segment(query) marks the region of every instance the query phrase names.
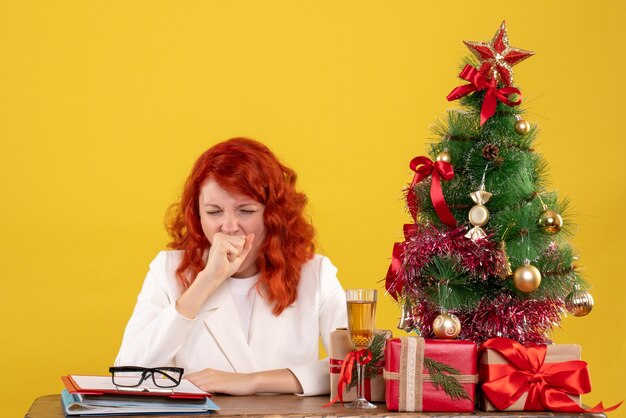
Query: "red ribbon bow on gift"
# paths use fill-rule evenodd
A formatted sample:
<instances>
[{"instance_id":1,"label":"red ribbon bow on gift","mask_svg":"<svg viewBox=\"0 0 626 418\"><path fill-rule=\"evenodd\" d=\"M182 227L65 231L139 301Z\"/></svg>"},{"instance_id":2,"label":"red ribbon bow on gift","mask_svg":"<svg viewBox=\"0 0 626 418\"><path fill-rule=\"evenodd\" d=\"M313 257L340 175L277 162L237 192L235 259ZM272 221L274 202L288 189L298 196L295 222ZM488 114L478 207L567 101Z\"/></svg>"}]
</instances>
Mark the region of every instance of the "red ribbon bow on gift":
<instances>
[{"instance_id":1,"label":"red ribbon bow on gift","mask_svg":"<svg viewBox=\"0 0 626 418\"><path fill-rule=\"evenodd\" d=\"M517 401L523 393L529 392L524 407L525 411L549 410L559 412L608 412L616 409L621 403L606 409L601 402L591 409L583 409L567 395L578 395L591 392L591 385L586 362L578 360L567 361L558 363L544 363L547 349L547 345L538 345L525 347L516 341L505 338L493 338L482 344L481 350L488 349L494 350L507 360L509 364L481 364L481 372L486 371L490 378L482 384L482 390L490 401L500 410L504 410Z\"/></svg>"},{"instance_id":2,"label":"red ribbon bow on gift","mask_svg":"<svg viewBox=\"0 0 626 418\"><path fill-rule=\"evenodd\" d=\"M443 223L450 227L456 227L457 223L454 217L450 211L445 201L441 187L441 177L445 180L451 180L454 176L454 170L450 163L443 161L432 162L427 156L418 156L411 160L410 167L415 173L407 197L411 214L415 220L417 214L416 210L417 204L414 189L415 184L432 174L432 179L430 191L431 200L434 208L438 216Z\"/></svg>"},{"instance_id":3,"label":"red ribbon bow on gift","mask_svg":"<svg viewBox=\"0 0 626 418\"><path fill-rule=\"evenodd\" d=\"M486 90L485 96L482 103L480 124L481 126L495 113L498 100L509 106L515 106L521 104L521 94L520 90L514 87L505 87L498 89L496 79L488 80L486 75L470 65L466 65L459 75L459 77L471 83L457 87L446 97L448 101L456 100L469 94L475 91ZM514 93L520 97L515 101L511 101L507 96Z\"/></svg>"},{"instance_id":4,"label":"red ribbon bow on gift","mask_svg":"<svg viewBox=\"0 0 626 418\"><path fill-rule=\"evenodd\" d=\"M362 349L349 352L344 359L342 363L338 383L337 396L328 403L324 405L324 407L331 406L339 400L343 406L343 394L344 388L352 381L352 373L355 362L362 365L368 364L372 359L373 355L371 351L367 349Z\"/></svg>"}]
</instances>

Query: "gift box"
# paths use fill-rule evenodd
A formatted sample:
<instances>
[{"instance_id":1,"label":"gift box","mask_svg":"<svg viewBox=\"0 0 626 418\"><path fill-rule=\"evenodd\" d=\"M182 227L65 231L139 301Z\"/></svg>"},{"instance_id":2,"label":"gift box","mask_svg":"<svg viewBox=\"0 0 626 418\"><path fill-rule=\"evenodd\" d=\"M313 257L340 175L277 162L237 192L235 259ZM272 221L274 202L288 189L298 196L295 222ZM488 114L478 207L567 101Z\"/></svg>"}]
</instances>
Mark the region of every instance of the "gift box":
<instances>
[{"instance_id":1,"label":"gift box","mask_svg":"<svg viewBox=\"0 0 626 418\"><path fill-rule=\"evenodd\" d=\"M579 345L571 344L537 345L524 346L513 340L502 338L494 338L485 342L481 347L479 360L480 406L486 411L538 411L543 410L564 411L568 410L577 411L581 405L580 394L590 392L589 378L585 363L581 361L581 349Z\"/></svg>"},{"instance_id":2,"label":"gift box","mask_svg":"<svg viewBox=\"0 0 626 418\"><path fill-rule=\"evenodd\" d=\"M477 380L477 351L476 344L470 341L425 339L417 337L403 337L388 340L385 350L385 361L384 376L386 383L386 404L388 409L393 411L424 412L474 412L475 392Z\"/></svg>"},{"instance_id":3,"label":"gift box","mask_svg":"<svg viewBox=\"0 0 626 418\"><path fill-rule=\"evenodd\" d=\"M333 400L341 399L345 402L350 402L356 399L356 384L347 391L347 385L342 385L342 397L338 398L338 389L340 378L341 369L346 356L353 350L347 329L337 329L330 334L330 386L331 390L330 399ZM377 375L373 378L365 378L363 393L366 399L372 402L385 402L385 382L382 375L383 365L379 358L379 364L376 365L379 370ZM390 330L376 330L376 334L381 335L385 338L390 338L392 334ZM356 365L355 363L353 373L356 377Z\"/></svg>"}]
</instances>

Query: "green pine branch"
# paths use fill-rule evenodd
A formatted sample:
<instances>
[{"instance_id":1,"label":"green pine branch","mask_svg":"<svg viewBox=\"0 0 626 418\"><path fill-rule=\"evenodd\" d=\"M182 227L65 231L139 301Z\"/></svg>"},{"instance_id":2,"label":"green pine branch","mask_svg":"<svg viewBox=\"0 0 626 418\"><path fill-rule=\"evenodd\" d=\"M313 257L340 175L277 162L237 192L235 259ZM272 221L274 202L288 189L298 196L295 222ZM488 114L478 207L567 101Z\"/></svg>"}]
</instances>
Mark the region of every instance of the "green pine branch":
<instances>
[{"instance_id":1,"label":"green pine branch","mask_svg":"<svg viewBox=\"0 0 626 418\"><path fill-rule=\"evenodd\" d=\"M461 265L461 260L454 256L450 255L439 255L432 258L430 262L421 270L422 283L425 290L424 294L429 301L446 310L455 310L475 307L481 298L480 291L482 287L479 283L473 281L466 269Z\"/></svg>"},{"instance_id":2,"label":"green pine branch","mask_svg":"<svg viewBox=\"0 0 626 418\"><path fill-rule=\"evenodd\" d=\"M453 400L460 399L470 400L471 399L461 384L453 377L460 374L458 370L441 362L438 362L426 357L424 359L424 365L427 369L433 381L432 383L436 390L443 389L446 394Z\"/></svg>"}]
</instances>

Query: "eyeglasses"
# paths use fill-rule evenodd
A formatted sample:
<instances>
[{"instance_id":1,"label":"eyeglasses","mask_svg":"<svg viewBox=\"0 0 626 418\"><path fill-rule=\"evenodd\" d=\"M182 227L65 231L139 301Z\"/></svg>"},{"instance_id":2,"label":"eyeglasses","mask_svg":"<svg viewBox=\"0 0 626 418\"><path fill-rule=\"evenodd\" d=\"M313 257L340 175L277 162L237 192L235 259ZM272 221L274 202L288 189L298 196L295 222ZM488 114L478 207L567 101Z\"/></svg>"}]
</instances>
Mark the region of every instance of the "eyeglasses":
<instances>
[{"instance_id":1,"label":"eyeglasses","mask_svg":"<svg viewBox=\"0 0 626 418\"><path fill-rule=\"evenodd\" d=\"M167 367L147 368L135 366L122 366L118 367L110 367L109 371L112 375L112 381L115 386L124 387L136 387L140 385L151 376L155 386L162 388L173 388L180 384L184 370L183 368L173 367Z\"/></svg>"}]
</instances>

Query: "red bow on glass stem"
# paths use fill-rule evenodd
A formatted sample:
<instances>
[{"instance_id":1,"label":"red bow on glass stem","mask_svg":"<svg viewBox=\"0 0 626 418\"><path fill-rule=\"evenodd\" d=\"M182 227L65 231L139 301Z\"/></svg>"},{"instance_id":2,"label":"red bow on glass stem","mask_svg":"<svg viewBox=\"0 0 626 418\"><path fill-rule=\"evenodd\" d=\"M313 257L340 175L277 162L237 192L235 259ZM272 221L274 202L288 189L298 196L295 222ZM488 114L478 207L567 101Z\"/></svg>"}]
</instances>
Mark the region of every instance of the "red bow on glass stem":
<instances>
[{"instance_id":1,"label":"red bow on glass stem","mask_svg":"<svg viewBox=\"0 0 626 418\"><path fill-rule=\"evenodd\" d=\"M441 177L445 180L451 180L454 176L453 166L449 162L439 161L433 162L427 157L423 156L419 156L410 161L410 167L415 173L407 197L409 205L409 209L413 218L416 219L417 212L416 211L417 204L414 189L415 184L432 174L432 179L430 191L431 200L436 213L441 221L446 225L450 227L456 227L457 223L454 217L450 211L445 201L441 187Z\"/></svg>"},{"instance_id":2,"label":"red bow on glass stem","mask_svg":"<svg viewBox=\"0 0 626 418\"><path fill-rule=\"evenodd\" d=\"M516 341L505 338L493 338L482 344L481 350L488 349L494 350L507 360L508 364L481 364L481 374L486 373L490 379L482 384L482 390L493 405L500 410L504 410L517 401L523 393L528 393L524 407L525 411L546 410L560 412L609 412L619 407L621 403L606 409L601 402L591 409L583 409L567 395L580 395L591 391L591 385L586 361L575 360L555 363L545 363L547 345L541 345L525 347Z\"/></svg>"},{"instance_id":3,"label":"red bow on glass stem","mask_svg":"<svg viewBox=\"0 0 626 418\"><path fill-rule=\"evenodd\" d=\"M514 87L509 87L497 88L497 81L493 79L490 82L485 75L471 65L466 65L459 75L459 77L471 83L457 87L446 97L448 101L456 100L469 94L476 91L486 90L481 110L480 126L481 126L495 113L497 105L497 100L509 106L515 106L521 104L521 94L520 90ZM519 96L518 100L514 101L509 100L508 95L514 93Z\"/></svg>"},{"instance_id":4,"label":"red bow on glass stem","mask_svg":"<svg viewBox=\"0 0 626 418\"><path fill-rule=\"evenodd\" d=\"M343 392L345 387L349 385L352 379L352 373L355 362L362 365L368 364L372 359L373 355L371 351L367 349L362 349L349 352L346 356L342 363L338 383L337 396L328 403L324 405L325 407L330 406L339 401L343 404Z\"/></svg>"}]
</instances>

